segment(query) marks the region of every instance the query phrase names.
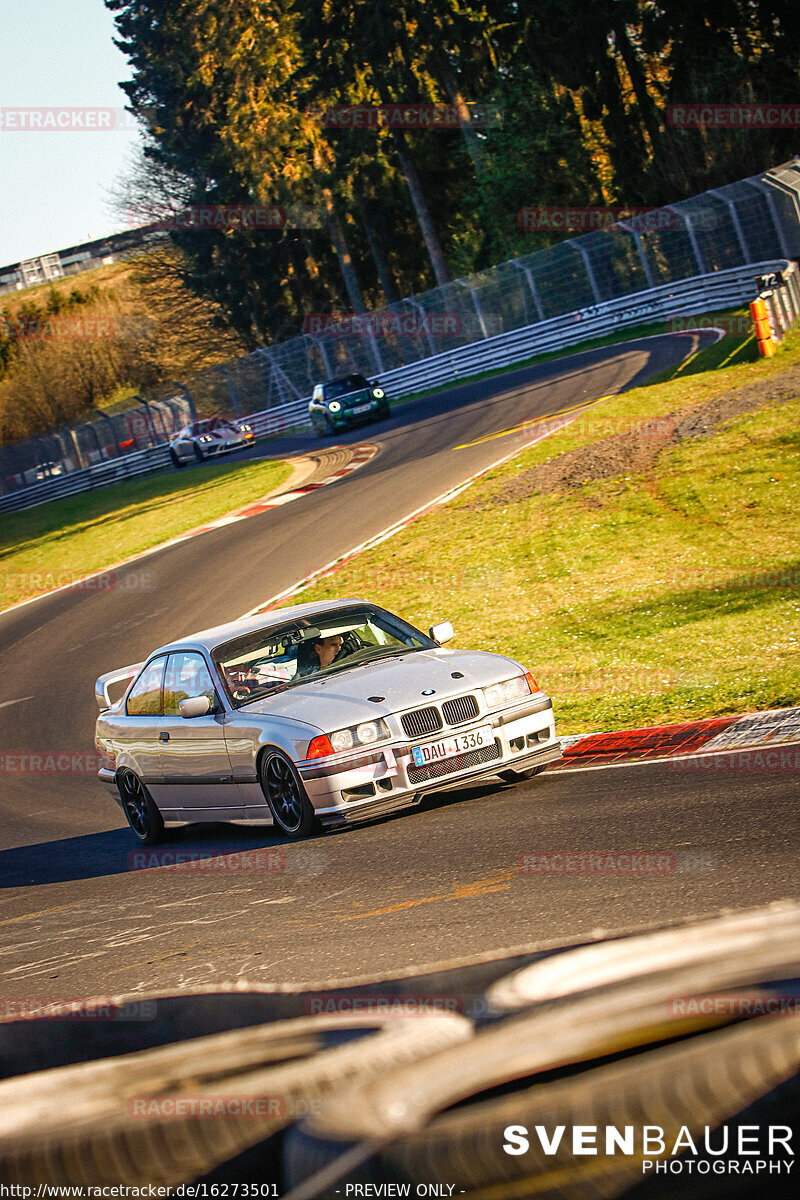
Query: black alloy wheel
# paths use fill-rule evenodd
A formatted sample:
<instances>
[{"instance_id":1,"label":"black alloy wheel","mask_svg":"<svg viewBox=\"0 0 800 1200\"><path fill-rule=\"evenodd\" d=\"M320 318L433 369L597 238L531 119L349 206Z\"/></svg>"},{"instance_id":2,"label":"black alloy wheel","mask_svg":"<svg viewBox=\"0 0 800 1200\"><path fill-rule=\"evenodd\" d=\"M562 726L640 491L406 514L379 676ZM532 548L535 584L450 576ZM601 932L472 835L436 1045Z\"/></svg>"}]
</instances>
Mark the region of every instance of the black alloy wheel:
<instances>
[{"instance_id":1,"label":"black alloy wheel","mask_svg":"<svg viewBox=\"0 0 800 1200\"><path fill-rule=\"evenodd\" d=\"M315 830L317 823L316 815L293 763L281 751L273 750L266 752L261 761L260 776L262 789L276 824L287 836L297 839L307 837Z\"/></svg>"},{"instance_id":2,"label":"black alloy wheel","mask_svg":"<svg viewBox=\"0 0 800 1200\"><path fill-rule=\"evenodd\" d=\"M131 771L123 770L117 776L117 785L127 820L134 834L142 845L150 845L160 841L164 831L164 824L160 813L141 780Z\"/></svg>"}]
</instances>

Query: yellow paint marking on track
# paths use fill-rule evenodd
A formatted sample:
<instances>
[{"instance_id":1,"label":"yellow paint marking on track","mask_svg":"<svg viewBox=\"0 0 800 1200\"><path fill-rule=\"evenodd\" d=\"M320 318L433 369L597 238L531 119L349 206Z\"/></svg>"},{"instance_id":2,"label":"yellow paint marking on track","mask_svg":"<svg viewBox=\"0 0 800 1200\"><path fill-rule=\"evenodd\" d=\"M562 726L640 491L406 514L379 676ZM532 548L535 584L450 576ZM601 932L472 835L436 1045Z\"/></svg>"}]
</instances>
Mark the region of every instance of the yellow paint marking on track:
<instances>
[{"instance_id":1,"label":"yellow paint marking on track","mask_svg":"<svg viewBox=\"0 0 800 1200\"><path fill-rule=\"evenodd\" d=\"M0 926L22 921L58 911L62 911L66 909L70 909L77 906L77 902L69 904L62 905L7 919L0 921Z\"/></svg>"},{"instance_id":2,"label":"yellow paint marking on track","mask_svg":"<svg viewBox=\"0 0 800 1200\"><path fill-rule=\"evenodd\" d=\"M510 882L515 876L517 872L508 872L500 876L479 880L463 885L454 885L453 892L447 900L453 900L478 896L492 892L506 889L510 887Z\"/></svg>"},{"instance_id":3,"label":"yellow paint marking on track","mask_svg":"<svg viewBox=\"0 0 800 1200\"><path fill-rule=\"evenodd\" d=\"M430 903L448 898L442 895L421 898L414 900L403 901L393 905L361 913L339 917L338 919L348 921L392 913L412 908L424 904Z\"/></svg>"},{"instance_id":4,"label":"yellow paint marking on track","mask_svg":"<svg viewBox=\"0 0 800 1200\"><path fill-rule=\"evenodd\" d=\"M480 437L470 442L456 446L455 449L461 449L468 448L515 433L529 429L533 431L536 427L549 421L554 421L563 416L582 408L588 408L605 400L612 398L612 395L606 395L591 401L582 401L546 416L535 418L531 418L513 427Z\"/></svg>"},{"instance_id":5,"label":"yellow paint marking on track","mask_svg":"<svg viewBox=\"0 0 800 1200\"><path fill-rule=\"evenodd\" d=\"M741 343L720 363L718 365L716 369L719 370L724 367L727 363L747 346L750 342L755 340L755 333L752 333L745 341Z\"/></svg>"},{"instance_id":6,"label":"yellow paint marking on track","mask_svg":"<svg viewBox=\"0 0 800 1200\"><path fill-rule=\"evenodd\" d=\"M405 910L425 904L443 901L450 901L475 897L510 888L511 882L515 877L517 872L509 871L500 876L477 880L468 883L451 885L451 894L441 894L405 901L361 913L338 916L337 919L347 921L388 914Z\"/></svg>"}]
</instances>

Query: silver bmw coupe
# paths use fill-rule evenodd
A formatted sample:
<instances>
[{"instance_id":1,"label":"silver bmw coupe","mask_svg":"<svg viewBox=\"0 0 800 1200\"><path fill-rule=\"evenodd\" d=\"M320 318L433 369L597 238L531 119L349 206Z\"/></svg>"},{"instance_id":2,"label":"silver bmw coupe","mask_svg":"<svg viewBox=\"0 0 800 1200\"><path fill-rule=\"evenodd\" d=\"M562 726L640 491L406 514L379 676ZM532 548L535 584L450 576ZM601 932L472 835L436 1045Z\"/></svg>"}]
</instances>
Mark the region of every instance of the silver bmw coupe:
<instances>
[{"instance_id":1,"label":"silver bmw coupe","mask_svg":"<svg viewBox=\"0 0 800 1200\"><path fill-rule=\"evenodd\" d=\"M347 599L274 610L183 638L156 650L145 662L101 675L94 688L101 711L95 726L100 778L121 806L136 837L145 845L157 842L166 825L219 821L274 823L288 838L304 838L318 828L371 819L417 803L425 792L464 785L495 774L510 782L528 778L561 756L551 703L526 668L511 658L485 652L444 648L454 633L449 621L432 627L427 635L368 600ZM124 694L114 702L109 690L124 683Z\"/></svg>"}]
</instances>

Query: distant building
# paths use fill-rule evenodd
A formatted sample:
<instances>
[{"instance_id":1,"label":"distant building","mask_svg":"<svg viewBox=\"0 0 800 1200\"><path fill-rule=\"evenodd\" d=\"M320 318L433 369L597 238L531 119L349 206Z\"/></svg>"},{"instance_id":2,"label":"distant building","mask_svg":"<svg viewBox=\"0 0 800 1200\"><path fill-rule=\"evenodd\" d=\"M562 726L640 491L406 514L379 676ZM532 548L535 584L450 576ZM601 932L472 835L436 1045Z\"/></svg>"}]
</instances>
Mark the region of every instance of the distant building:
<instances>
[{"instance_id":1,"label":"distant building","mask_svg":"<svg viewBox=\"0 0 800 1200\"><path fill-rule=\"evenodd\" d=\"M165 235L155 225L145 225L96 240L72 246L62 250L0 267L0 293L22 290L33 285L62 278L98 266L115 262L145 247L150 242Z\"/></svg>"}]
</instances>

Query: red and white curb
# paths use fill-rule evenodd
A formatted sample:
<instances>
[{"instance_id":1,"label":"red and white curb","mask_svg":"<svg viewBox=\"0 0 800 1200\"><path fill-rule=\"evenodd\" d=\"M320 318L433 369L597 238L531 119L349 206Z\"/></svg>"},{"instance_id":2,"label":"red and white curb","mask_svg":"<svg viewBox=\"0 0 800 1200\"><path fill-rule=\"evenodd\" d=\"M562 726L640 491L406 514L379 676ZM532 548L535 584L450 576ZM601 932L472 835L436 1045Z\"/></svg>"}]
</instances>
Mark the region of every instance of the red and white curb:
<instances>
[{"instance_id":1,"label":"red and white curb","mask_svg":"<svg viewBox=\"0 0 800 1200\"><path fill-rule=\"evenodd\" d=\"M551 770L583 770L669 759L682 760L685 768L743 770L792 770L800 772L800 750L785 750L787 746L800 746L800 706L765 712L705 719L662 726L578 735L561 738L565 758L551 766Z\"/></svg>"},{"instance_id":2,"label":"red and white curb","mask_svg":"<svg viewBox=\"0 0 800 1200\"><path fill-rule=\"evenodd\" d=\"M275 496L254 502L203 525L197 527L157 547L159 550L205 533L211 530L227 526L298 499L307 494L324 487L348 475L371 460L379 450L375 444L365 444L357 447L351 458L344 467L330 474L320 481L306 484Z\"/></svg>"},{"instance_id":3,"label":"red and white curb","mask_svg":"<svg viewBox=\"0 0 800 1200\"><path fill-rule=\"evenodd\" d=\"M110 576L113 572L155 554L213 530L225 527L296 500L309 493L344 477L370 461L379 452L376 444L365 444L357 447L347 464L318 482L302 485L289 491L255 501L211 521L198 526L128 558L66 583L49 589L0 611L0 616L60 592L90 590L86 585L95 580ZM333 446L327 449L333 450L345 448Z\"/></svg>"},{"instance_id":4,"label":"red and white curb","mask_svg":"<svg viewBox=\"0 0 800 1200\"><path fill-rule=\"evenodd\" d=\"M305 577L242 616L248 617L282 606L285 601L304 591L314 583L333 574L344 565L363 553L390 539L420 517L448 503L481 477L570 424L581 414L575 412L562 419L549 417L541 419L546 426L545 431L527 441L425 504Z\"/></svg>"}]
</instances>

